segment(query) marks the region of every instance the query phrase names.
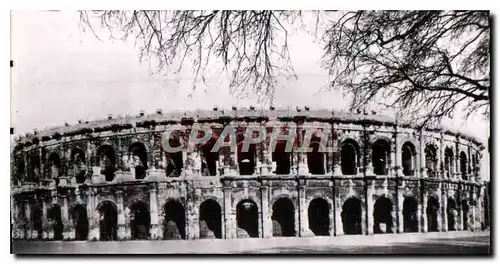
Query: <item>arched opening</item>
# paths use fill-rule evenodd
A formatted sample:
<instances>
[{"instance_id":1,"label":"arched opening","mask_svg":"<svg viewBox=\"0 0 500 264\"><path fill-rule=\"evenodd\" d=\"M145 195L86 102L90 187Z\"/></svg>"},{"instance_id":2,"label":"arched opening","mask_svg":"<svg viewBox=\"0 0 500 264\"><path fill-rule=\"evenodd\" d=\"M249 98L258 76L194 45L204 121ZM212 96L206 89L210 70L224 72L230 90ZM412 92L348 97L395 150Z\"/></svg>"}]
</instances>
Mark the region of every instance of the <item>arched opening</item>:
<instances>
[{"instance_id":1,"label":"arched opening","mask_svg":"<svg viewBox=\"0 0 500 264\"><path fill-rule=\"evenodd\" d=\"M75 229L75 239L79 241L83 241L87 240L89 231L89 226L87 214L87 211L84 205L80 204L78 204L73 207L70 215L71 215Z\"/></svg>"},{"instance_id":2,"label":"arched opening","mask_svg":"<svg viewBox=\"0 0 500 264\"><path fill-rule=\"evenodd\" d=\"M277 140L279 141L276 141L276 145L274 150L272 153L272 161L276 163L276 171L275 173L279 175L288 175L290 174L291 166L292 166L291 161L291 153L288 151L286 151L286 141L281 140Z\"/></svg>"},{"instance_id":3,"label":"arched opening","mask_svg":"<svg viewBox=\"0 0 500 264\"><path fill-rule=\"evenodd\" d=\"M216 176L217 174L217 163L219 159L219 150L215 151L212 151L213 148L217 140L217 138L216 137L212 137L208 142L201 146L202 158L202 174L205 175Z\"/></svg>"},{"instance_id":4,"label":"arched opening","mask_svg":"<svg viewBox=\"0 0 500 264\"><path fill-rule=\"evenodd\" d=\"M374 173L377 175L386 175L388 172L387 168L389 163L390 148L390 144L384 140L378 140L373 143L372 148L372 161Z\"/></svg>"},{"instance_id":5,"label":"arched opening","mask_svg":"<svg viewBox=\"0 0 500 264\"><path fill-rule=\"evenodd\" d=\"M342 143L341 150L341 170L343 175L356 175L357 173L357 166L359 154L359 148L357 144L352 140L347 140Z\"/></svg>"},{"instance_id":6,"label":"arched opening","mask_svg":"<svg viewBox=\"0 0 500 264\"><path fill-rule=\"evenodd\" d=\"M180 202L171 200L165 204L165 213L164 228L164 232L163 236L165 240L178 240L185 239L185 235L186 219L184 206Z\"/></svg>"},{"instance_id":7,"label":"arched opening","mask_svg":"<svg viewBox=\"0 0 500 264\"><path fill-rule=\"evenodd\" d=\"M42 227L42 222L43 214L42 210L38 207L32 207L31 218L32 216L33 227L37 232L37 239L42 239L43 230Z\"/></svg>"},{"instance_id":8,"label":"arched opening","mask_svg":"<svg viewBox=\"0 0 500 264\"><path fill-rule=\"evenodd\" d=\"M182 148L175 152L168 150L162 148L162 152L164 153L164 162L165 172L167 177L177 177L181 176L182 171L184 163L182 153ZM170 135L169 140L169 144L171 148L178 148L182 146L183 142L180 134L175 132Z\"/></svg>"},{"instance_id":9,"label":"arched opening","mask_svg":"<svg viewBox=\"0 0 500 264\"><path fill-rule=\"evenodd\" d=\"M464 151L460 152L460 173L461 171L462 180L468 180L467 171L467 156Z\"/></svg>"},{"instance_id":10,"label":"arched opening","mask_svg":"<svg viewBox=\"0 0 500 264\"><path fill-rule=\"evenodd\" d=\"M329 232L330 224L330 210L328 202L324 199L320 198L316 198L311 201L308 208L308 212L309 228L315 236L329 236L330 230Z\"/></svg>"},{"instance_id":11,"label":"arched opening","mask_svg":"<svg viewBox=\"0 0 500 264\"><path fill-rule=\"evenodd\" d=\"M407 197L404 199L403 206L403 221L404 231L405 233L414 232L418 232L418 205L417 200L411 197Z\"/></svg>"},{"instance_id":12,"label":"arched opening","mask_svg":"<svg viewBox=\"0 0 500 264\"><path fill-rule=\"evenodd\" d=\"M73 176L75 177L76 181L76 182L80 184L85 182L86 169L85 162L85 155L84 151L78 148L74 148L71 152L71 161L73 169Z\"/></svg>"},{"instance_id":13,"label":"arched opening","mask_svg":"<svg viewBox=\"0 0 500 264\"><path fill-rule=\"evenodd\" d=\"M110 145L102 145L97 151L97 156L99 160L99 165L101 169L101 174L105 176L105 180L108 181L112 181L114 178L114 176L116 161L115 151L113 149Z\"/></svg>"},{"instance_id":14,"label":"arched opening","mask_svg":"<svg viewBox=\"0 0 500 264\"><path fill-rule=\"evenodd\" d=\"M382 196L375 201L374 208L373 216L374 220L374 224L373 229L375 234L393 233L393 219L392 214L393 208L393 204L389 198Z\"/></svg>"},{"instance_id":15,"label":"arched opening","mask_svg":"<svg viewBox=\"0 0 500 264\"><path fill-rule=\"evenodd\" d=\"M427 145L425 149L425 157L426 163L427 175L431 178L433 178L437 176L437 150L435 146L433 145Z\"/></svg>"},{"instance_id":16,"label":"arched opening","mask_svg":"<svg viewBox=\"0 0 500 264\"><path fill-rule=\"evenodd\" d=\"M237 206L236 215L238 229L237 230L237 238L257 237L259 236L258 227L258 208L255 202L251 200L245 199L247 200L240 201Z\"/></svg>"},{"instance_id":17,"label":"arched opening","mask_svg":"<svg viewBox=\"0 0 500 264\"><path fill-rule=\"evenodd\" d=\"M49 155L48 160L48 166L49 164L51 178L56 180L56 183L58 183L58 178L60 173L61 163L58 153L53 152Z\"/></svg>"},{"instance_id":18,"label":"arched opening","mask_svg":"<svg viewBox=\"0 0 500 264\"><path fill-rule=\"evenodd\" d=\"M349 235L362 234L362 211L361 202L359 199L351 197L345 201L342 207L341 217L342 217L343 228L344 234Z\"/></svg>"},{"instance_id":19,"label":"arched opening","mask_svg":"<svg viewBox=\"0 0 500 264\"><path fill-rule=\"evenodd\" d=\"M55 204L49 209L47 216L53 230L54 234L54 240L62 240L63 238L63 225L61 215L61 209L59 205Z\"/></svg>"},{"instance_id":20,"label":"arched opening","mask_svg":"<svg viewBox=\"0 0 500 264\"><path fill-rule=\"evenodd\" d=\"M309 171L311 174L316 175L321 175L325 174L325 153L323 148L320 143L321 139L313 134L310 145L311 151L307 152L307 160Z\"/></svg>"},{"instance_id":21,"label":"arched opening","mask_svg":"<svg viewBox=\"0 0 500 264\"><path fill-rule=\"evenodd\" d=\"M452 198L448 198L447 203L447 216L448 228L447 226L448 231L454 231L456 230L455 225L456 217L458 214L455 200Z\"/></svg>"},{"instance_id":22,"label":"arched opening","mask_svg":"<svg viewBox=\"0 0 500 264\"><path fill-rule=\"evenodd\" d=\"M438 221L437 221L439 206L440 208L439 201L434 196L430 196L427 202L427 206L426 210L428 225L428 232L437 232L438 230Z\"/></svg>"},{"instance_id":23,"label":"arched opening","mask_svg":"<svg viewBox=\"0 0 500 264\"><path fill-rule=\"evenodd\" d=\"M109 201L103 201L98 205L97 209L99 213L99 221L100 241L113 241L117 240L117 212L116 205Z\"/></svg>"},{"instance_id":24,"label":"arched opening","mask_svg":"<svg viewBox=\"0 0 500 264\"><path fill-rule=\"evenodd\" d=\"M469 205L467 201L468 200L462 200L462 220L463 230L469 230Z\"/></svg>"},{"instance_id":25,"label":"arched opening","mask_svg":"<svg viewBox=\"0 0 500 264\"><path fill-rule=\"evenodd\" d=\"M148 207L149 207L145 202L137 201L131 205L130 209L130 213L129 218L130 216L131 238L134 240L146 240L149 238L150 222L150 215Z\"/></svg>"},{"instance_id":26,"label":"arched opening","mask_svg":"<svg viewBox=\"0 0 500 264\"><path fill-rule=\"evenodd\" d=\"M291 200L287 198L280 198L273 204L272 208L273 212L271 217L273 225L273 237L279 237L283 236L286 237L295 236L295 211L294 206Z\"/></svg>"},{"instance_id":27,"label":"arched opening","mask_svg":"<svg viewBox=\"0 0 500 264\"><path fill-rule=\"evenodd\" d=\"M415 175L416 159L416 153L415 148L413 144L409 142L405 142L402 147L402 159L403 175L407 176L411 176Z\"/></svg>"},{"instance_id":28,"label":"arched opening","mask_svg":"<svg viewBox=\"0 0 500 264\"><path fill-rule=\"evenodd\" d=\"M135 178L138 179L144 179L146 175L146 171L148 167L147 162L147 151L144 145L145 144L139 143L141 142L136 142L132 144L129 147L128 151L131 156L132 160L133 168L135 172Z\"/></svg>"},{"instance_id":29,"label":"arched opening","mask_svg":"<svg viewBox=\"0 0 500 264\"><path fill-rule=\"evenodd\" d=\"M445 151L445 158L444 156L445 162L444 164L446 172L448 178L452 178L453 168L453 153L452 149L448 148L446 148Z\"/></svg>"},{"instance_id":30,"label":"arched opening","mask_svg":"<svg viewBox=\"0 0 500 264\"><path fill-rule=\"evenodd\" d=\"M238 145L238 155L237 153L238 164L240 175L253 175L255 170L256 150L256 148L254 144L249 145L248 151L243 151L242 146L243 146L243 142L239 142Z\"/></svg>"},{"instance_id":31,"label":"arched opening","mask_svg":"<svg viewBox=\"0 0 500 264\"><path fill-rule=\"evenodd\" d=\"M39 151L37 151L29 155L29 163L30 169L28 175L28 182L38 182L40 179L41 174L40 170L41 166L40 160L40 156L38 152Z\"/></svg>"},{"instance_id":32,"label":"arched opening","mask_svg":"<svg viewBox=\"0 0 500 264\"><path fill-rule=\"evenodd\" d=\"M16 172L14 180L14 185L20 185L24 179L23 178L25 174L25 164L23 156L19 155L21 156L16 156L15 161L16 159Z\"/></svg>"},{"instance_id":33,"label":"arched opening","mask_svg":"<svg viewBox=\"0 0 500 264\"><path fill-rule=\"evenodd\" d=\"M222 221L221 223L222 211L220 206L215 200L209 199L205 201L200 205L200 217L199 221L200 229L200 238L209 238L207 239L216 238L222 238Z\"/></svg>"}]
</instances>

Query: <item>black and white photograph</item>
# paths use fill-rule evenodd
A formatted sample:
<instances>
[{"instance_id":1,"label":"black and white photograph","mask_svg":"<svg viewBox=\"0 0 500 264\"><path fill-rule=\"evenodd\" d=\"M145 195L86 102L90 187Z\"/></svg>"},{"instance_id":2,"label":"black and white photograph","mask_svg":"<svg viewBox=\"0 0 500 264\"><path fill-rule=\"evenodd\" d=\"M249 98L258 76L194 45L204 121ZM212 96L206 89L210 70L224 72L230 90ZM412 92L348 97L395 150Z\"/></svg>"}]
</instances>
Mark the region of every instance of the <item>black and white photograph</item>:
<instances>
[{"instance_id":1,"label":"black and white photograph","mask_svg":"<svg viewBox=\"0 0 500 264\"><path fill-rule=\"evenodd\" d=\"M329 255L492 256L492 187L490 175L493 147L490 100L494 12L487 10L360 10L213 9L45 9L10 10L10 202L10 255L102 255L113 254L190 255Z\"/></svg>"}]
</instances>

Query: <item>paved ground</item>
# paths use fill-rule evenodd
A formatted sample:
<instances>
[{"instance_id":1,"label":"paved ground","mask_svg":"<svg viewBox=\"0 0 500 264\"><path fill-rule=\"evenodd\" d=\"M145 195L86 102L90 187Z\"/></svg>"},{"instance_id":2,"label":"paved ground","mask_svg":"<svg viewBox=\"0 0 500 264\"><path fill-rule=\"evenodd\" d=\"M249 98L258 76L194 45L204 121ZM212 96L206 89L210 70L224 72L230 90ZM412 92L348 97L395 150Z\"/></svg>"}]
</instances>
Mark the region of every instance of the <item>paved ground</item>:
<instances>
[{"instance_id":1,"label":"paved ground","mask_svg":"<svg viewBox=\"0 0 500 264\"><path fill-rule=\"evenodd\" d=\"M490 254L490 232L450 232L448 233L407 234L391 234L367 236L356 235L352 236L297 238L247 239L216 240L164 241L136 241L114 242L97 242L75 241L70 242L50 241L16 241L12 243L12 253L17 254L124 254L130 253L145 254L464 254L485 255Z\"/></svg>"}]
</instances>

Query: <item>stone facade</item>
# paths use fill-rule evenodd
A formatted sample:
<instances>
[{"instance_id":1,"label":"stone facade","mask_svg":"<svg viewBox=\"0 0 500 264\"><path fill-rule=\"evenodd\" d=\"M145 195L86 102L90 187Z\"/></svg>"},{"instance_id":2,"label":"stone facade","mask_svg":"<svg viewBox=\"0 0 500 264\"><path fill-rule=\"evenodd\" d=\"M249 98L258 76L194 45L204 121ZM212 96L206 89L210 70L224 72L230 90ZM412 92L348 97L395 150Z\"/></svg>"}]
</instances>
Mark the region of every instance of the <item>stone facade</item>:
<instances>
[{"instance_id":1,"label":"stone facade","mask_svg":"<svg viewBox=\"0 0 500 264\"><path fill-rule=\"evenodd\" d=\"M30 134L18 139L12 154L12 235L15 240L87 240L184 239L292 236L334 236L356 234L423 232L443 232L457 230L477 230L489 226L490 199L488 185L479 176L482 144L471 137L456 132L441 130L418 129L381 116L348 114L322 110L259 110L251 109L220 110L146 115L142 113L135 117L110 117L104 120L76 124ZM191 128L195 124L210 124L216 136L224 126L234 126L236 131L249 125L280 126L284 132L294 127L300 144L305 127L321 125L330 131L326 145L336 150L331 153L271 152L265 143L250 148L250 155L224 148L217 153L208 153L203 146L175 153L165 153L161 147L162 133L173 125L186 127L186 132L175 134L169 141L185 145ZM272 137L269 129L266 143Z\"/></svg>"}]
</instances>

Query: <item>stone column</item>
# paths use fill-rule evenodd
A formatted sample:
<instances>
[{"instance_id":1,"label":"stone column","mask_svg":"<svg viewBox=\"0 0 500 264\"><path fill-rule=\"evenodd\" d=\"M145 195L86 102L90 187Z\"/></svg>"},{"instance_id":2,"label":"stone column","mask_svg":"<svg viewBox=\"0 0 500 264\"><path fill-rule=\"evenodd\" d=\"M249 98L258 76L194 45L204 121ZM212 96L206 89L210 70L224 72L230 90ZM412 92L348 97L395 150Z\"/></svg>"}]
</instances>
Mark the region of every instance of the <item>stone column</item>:
<instances>
[{"instance_id":1,"label":"stone column","mask_svg":"<svg viewBox=\"0 0 500 264\"><path fill-rule=\"evenodd\" d=\"M232 206L231 187L231 182L227 180L222 184L224 184L223 188L224 200L224 221L225 235L225 239L230 239L235 238L235 228L237 228L233 220L233 210Z\"/></svg>"},{"instance_id":2,"label":"stone column","mask_svg":"<svg viewBox=\"0 0 500 264\"><path fill-rule=\"evenodd\" d=\"M299 233L301 237L306 237L310 235L309 225L308 218L308 204L307 206L305 179L299 179L298 191L299 201L299 209L300 211L299 216L300 228Z\"/></svg>"},{"instance_id":3,"label":"stone column","mask_svg":"<svg viewBox=\"0 0 500 264\"><path fill-rule=\"evenodd\" d=\"M120 240L127 240L131 239L130 228L126 223L126 218L130 217L128 213L129 209L125 210L123 202L123 191L119 190L116 191L117 209L117 239Z\"/></svg>"},{"instance_id":4,"label":"stone column","mask_svg":"<svg viewBox=\"0 0 500 264\"><path fill-rule=\"evenodd\" d=\"M342 175L341 164L341 155L340 148L338 148L337 147L336 152L332 153L333 159L333 175L336 176L340 176Z\"/></svg>"},{"instance_id":5,"label":"stone column","mask_svg":"<svg viewBox=\"0 0 500 264\"><path fill-rule=\"evenodd\" d=\"M99 220L99 213L96 209L95 198L94 190L93 192L92 187L89 191L89 194L87 198L87 214L89 222L89 231L88 240L91 241L95 241L100 239Z\"/></svg>"},{"instance_id":6,"label":"stone column","mask_svg":"<svg viewBox=\"0 0 500 264\"><path fill-rule=\"evenodd\" d=\"M371 145L368 138L366 138L364 144L364 176L373 176L374 174L374 170L372 160L372 150ZM364 136L367 137L369 136Z\"/></svg>"},{"instance_id":7,"label":"stone column","mask_svg":"<svg viewBox=\"0 0 500 264\"><path fill-rule=\"evenodd\" d=\"M395 175L398 176L403 176L402 169L402 147L399 136L398 137L399 133L397 132L396 131L395 144L394 142L395 148ZM412 167L416 166L414 165L416 164L412 164ZM412 161L413 163L413 158Z\"/></svg>"},{"instance_id":8,"label":"stone column","mask_svg":"<svg viewBox=\"0 0 500 264\"><path fill-rule=\"evenodd\" d=\"M25 217L27 221L26 224L27 222L25 229L25 237L27 240L31 240L32 238L33 222L31 218L31 204L29 200L26 200L25 203L26 204L25 209Z\"/></svg>"},{"instance_id":9,"label":"stone column","mask_svg":"<svg viewBox=\"0 0 500 264\"><path fill-rule=\"evenodd\" d=\"M423 198L422 196L421 213L421 218L422 222L421 227L421 231L422 233L426 233L428 230L428 222L426 210L427 210L427 201L428 199L427 194L424 193Z\"/></svg>"},{"instance_id":10,"label":"stone column","mask_svg":"<svg viewBox=\"0 0 500 264\"><path fill-rule=\"evenodd\" d=\"M299 161L298 168L298 174L301 175L309 175L310 173L308 165L307 156L307 152L303 150L299 150L299 148L303 146L304 137L302 133L303 129L303 124L299 124L297 130L298 139L299 143L299 147L296 149L298 153L298 163ZM307 149L310 146L306 146Z\"/></svg>"},{"instance_id":11,"label":"stone column","mask_svg":"<svg viewBox=\"0 0 500 264\"><path fill-rule=\"evenodd\" d=\"M404 233L404 218L403 211L404 201L403 190L398 185L397 202L397 226L397 233Z\"/></svg>"},{"instance_id":12,"label":"stone column","mask_svg":"<svg viewBox=\"0 0 500 264\"><path fill-rule=\"evenodd\" d=\"M440 210L442 214L442 226L441 230L444 232L447 232L448 230L448 215L447 206L448 208L447 201L447 194L445 190L443 190L442 195L442 199L441 197L442 203L441 210Z\"/></svg>"},{"instance_id":13,"label":"stone column","mask_svg":"<svg viewBox=\"0 0 500 264\"><path fill-rule=\"evenodd\" d=\"M396 158L396 144L393 142L391 142L390 153L390 167L387 171L387 175L392 176L396 176L397 174L396 169L397 171Z\"/></svg>"},{"instance_id":14,"label":"stone column","mask_svg":"<svg viewBox=\"0 0 500 264\"><path fill-rule=\"evenodd\" d=\"M69 218L68 211L68 198L67 196L63 196L63 205L61 208L61 216L63 224L63 240L67 240L71 239L71 234L74 234L74 231L71 223Z\"/></svg>"},{"instance_id":15,"label":"stone column","mask_svg":"<svg viewBox=\"0 0 500 264\"><path fill-rule=\"evenodd\" d=\"M373 227L374 223L373 215L374 207L373 194L374 196L374 182L371 180L367 180L366 183L367 184L366 191L366 234L369 235L373 235L374 233Z\"/></svg>"},{"instance_id":16,"label":"stone column","mask_svg":"<svg viewBox=\"0 0 500 264\"><path fill-rule=\"evenodd\" d=\"M420 177L423 178L427 178L426 158L425 151L425 146L423 140L424 140L422 135L420 138L420 162L421 170Z\"/></svg>"},{"instance_id":17,"label":"stone column","mask_svg":"<svg viewBox=\"0 0 500 264\"><path fill-rule=\"evenodd\" d=\"M262 222L262 230L263 238L268 238L272 237L272 225L271 214L268 212L270 211L269 206L269 188L267 180L263 180L261 184L261 200Z\"/></svg>"},{"instance_id":18,"label":"stone column","mask_svg":"<svg viewBox=\"0 0 500 264\"><path fill-rule=\"evenodd\" d=\"M158 224L158 215L157 200L157 196L156 187L154 184L149 190L150 218L150 238L154 240L158 239L159 235Z\"/></svg>"},{"instance_id":19,"label":"stone column","mask_svg":"<svg viewBox=\"0 0 500 264\"><path fill-rule=\"evenodd\" d=\"M335 197L334 202L334 211L335 231L335 235L338 236L344 235L342 217L341 218L342 206L342 201L340 195L341 194L335 194L334 197Z\"/></svg>"}]
</instances>

